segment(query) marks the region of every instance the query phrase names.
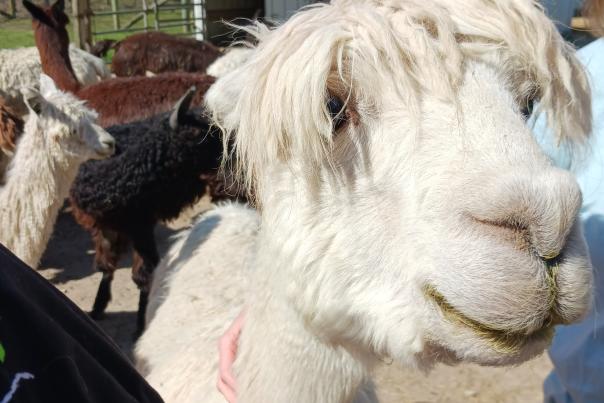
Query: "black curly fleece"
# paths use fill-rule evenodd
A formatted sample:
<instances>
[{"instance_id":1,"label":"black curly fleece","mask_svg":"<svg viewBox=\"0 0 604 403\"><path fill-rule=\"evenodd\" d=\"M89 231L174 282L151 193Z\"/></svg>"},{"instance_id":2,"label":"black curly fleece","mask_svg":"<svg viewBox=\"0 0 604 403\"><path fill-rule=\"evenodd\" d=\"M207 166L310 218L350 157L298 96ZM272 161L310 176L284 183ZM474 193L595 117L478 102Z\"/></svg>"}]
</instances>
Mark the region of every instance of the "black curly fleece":
<instances>
[{"instance_id":1,"label":"black curly fleece","mask_svg":"<svg viewBox=\"0 0 604 403\"><path fill-rule=\"evenodd\" d=\"M222 144L218 131L210 129L210 125L201 116L201 110L193 110L188 112L180 122L178 130L172 130L169 125L169 112L138 122L110 127L108 131L116 139L116 151L114 156L108 159L88 162L82 165L71 190L71 198L77 207L97 220L97 225L108 226L118 230L137 225L154 223L158 220L168 220L177 217L182 209L196 201L206 191L206 182L200 178L201 174L215 175L219 167L222 151Z\"/></svg>"}]
</instances>

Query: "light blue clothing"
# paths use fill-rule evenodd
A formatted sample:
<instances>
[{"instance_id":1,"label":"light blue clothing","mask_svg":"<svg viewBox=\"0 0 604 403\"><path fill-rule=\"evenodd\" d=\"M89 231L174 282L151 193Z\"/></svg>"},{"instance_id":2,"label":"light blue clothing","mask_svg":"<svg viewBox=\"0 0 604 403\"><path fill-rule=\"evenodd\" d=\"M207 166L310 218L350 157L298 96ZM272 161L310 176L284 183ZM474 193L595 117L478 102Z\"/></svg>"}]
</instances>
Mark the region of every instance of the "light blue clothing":
<instances>
[{"instance_id":1,"label":"light blue clothing","mask_svg":"<svg viewBox=\"0 0 604 403\"><path fill-rule=\"evenodd\" d=\"M581 7L582 0L540 0L540 1L546 10L551 19L555 21L557 26L561 32L566 32L570 31L571 19L574 14L576 9Z\"/></svg>"},{"instance_id":2,"label":"light blue clothing","mask_svg":"<svg viewBox=\"0 0 604 403\"><path fill-rule=\"evenodd\" d=\"M595 288L595 299L594 308L583 322L575 325L558 327L549 353L555 367L544 383L544 402L549 403L604 403L604 37L586 46L579 51L579 56L589 72L592 89L594 130L587 157L571 169L576 175L583 193L583 204L581 216L594 270ZM569 169L569 160L565 154L554 146L545 126L544 119L540 118L535 125L534 131L536 137L546 151L560 167Z\"/></svg>"}]
</instances>

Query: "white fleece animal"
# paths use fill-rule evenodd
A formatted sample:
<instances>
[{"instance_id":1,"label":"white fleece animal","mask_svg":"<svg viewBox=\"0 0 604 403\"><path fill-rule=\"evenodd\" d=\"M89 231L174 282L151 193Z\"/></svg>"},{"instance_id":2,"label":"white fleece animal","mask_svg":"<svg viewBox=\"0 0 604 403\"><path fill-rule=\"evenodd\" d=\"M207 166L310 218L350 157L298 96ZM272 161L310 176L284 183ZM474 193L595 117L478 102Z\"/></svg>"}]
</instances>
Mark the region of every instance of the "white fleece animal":
<instances>
[{"instance_id":1,"label":"white fleece animal","mask_svg":"<svg viewBox=\"0 0 604 403\"><path fill-rule=\"evenodd\" d=\"M579 187L571 175L553 167L534 139L521 112L529 98L538 100L561 141L579 145L591 130L590 96L584 71L538 3L526 0L336 0L307 8L273 31L259 28L259 43L248 62L220 79L208 90L206 106L225 133L225 144L232 144L246 185L254 189L262 217L249 270L244 270L238 241L215 242L212 236L235 230L247 214L223 219L220 209L210 231L195 227L188 239L176 245L162 265L189 275L168 280L167 295L135 350L151 382L169 402L223 402L215 387L217 354L212 344L245 304L246 316L235 366L239 402L342 402L375 400L362 388L378 359L391 359L402 365L429 368L436 362L469 361L484 365L507 365L522 362L542 352L551 339L554 324L578 321L588 309L593 275L577 216L581 202ZM186 294L203 300L203 308L191 312L177 296ZM234 260L218 266L212 263L226 257Z\"/></svg>"},{"instance_id":2,"label":"white fleece animal","mask_svg":"<svg viewBox=\"0 0 604 403\"><path fill-rule=\"evenodd\" d=\"M114 138L95 123L96 113L85 107L84 103L71 94L63 93L56 88L54 83L48 76L40 75L40 91L28 90L30 112L24 126L24 131L18 143L14 157L9 166L6 175L6 183L0 190L0 242L31 267L36 268L48 242L58 213L81 164L86 160L104 158L111 155L114 150Z\"/></svg>"},{"instance_id":3,"label":"white fleece animal","mask_svg":"<svg viewBox=\"0 0 604 403\"><path fill-rule=\"evenodd\" d=\"M28 48L6 49L0 49L0 92L5 98L7 104L17 110L21 115L27 111L22 99L21 88L38 88L40 75L42 71L39 53L36 47L26 47ZM70 44L69 52L73 68L79 82L86 86L110 77L110 72L103 60Z\"/></svg>"},{"instance_id":4,"label":"white fleece animal","mask_svg":"<svg viewBox=\"0 0 604 403\"><path fill-rule=\"evenodd\" d=\"M217 59L206 69L206 73L217 78L221 77L241 66L248 60L253 52L253 49L241 46L226 49L225 54Z\"/></svg>"}]
</instances>

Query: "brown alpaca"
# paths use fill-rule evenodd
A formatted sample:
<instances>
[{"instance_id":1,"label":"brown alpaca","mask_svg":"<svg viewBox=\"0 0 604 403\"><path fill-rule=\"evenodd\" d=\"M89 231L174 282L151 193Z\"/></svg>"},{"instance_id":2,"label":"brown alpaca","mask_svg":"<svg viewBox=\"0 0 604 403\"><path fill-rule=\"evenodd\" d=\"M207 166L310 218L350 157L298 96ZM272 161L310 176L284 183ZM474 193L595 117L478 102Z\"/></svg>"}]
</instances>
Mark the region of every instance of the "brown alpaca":
<instances>
[{"instance_id":1,"label":"brown alpaca","mask_svg":"<svg viewBox=\"0 0 604 403\"><path fill-rule=\"evenodd\" d=\"M4 101L0 96L0 184L2 184L5 171L11 156L14 152L17 139L19 138L23 131L24 122L11 108L5 105Z\"/></svg>"},{"instance_id":2,"label":"brown alpaca","mask_svg":"<svg viewBox=\"0 0 604 403\"><path fill-rule=\"evenodd\" d=\"M173 72L178 71L204 73L209 65L222 55L221 51L211 43L190 38L178 37L161 32L147 32L133 35L111 45L115 50L112 60L112 72L118 77L144 76L147 71L157 74L165 72ZM100 50L106 52L109 48L106 43Z\"/></svg>"},{"instance_id":3,"label":"brown alpaca","mask_svg":"<svg viewBox=\"0 0 604 403\"><path fill-rule=\"evenodd\" d=\"M23 131L24 121L8 106L4 102L0 97L0 150L7 154L13 153L15 149L15 145L16 141L22 132Z\"/></svg>"},{"instance_id":4,"label":"brown alpaca","mask_svg":"<svg viewBox=\"0 0 604 403\"><path fill-rule=\"evenodd\" d=\"M177 101L190 87L194 86L198 89L192 102L192 106L201 106L203 95L214 81L212 77L201 74L183 73L175 73L163 74L152 77L121 78L106 80L85 88L78 82L71 65L68 52L69 40L66 27L69 20L64 11L64 0L57 0L50 6L39 7L27 0L23 0L24 5L33 17L33 25L36 45L39 51L43 71L52 78L61 90L73 93L99 113L98 123L104 127L140 120L170 110Z\"/></svg>"}]
</instances>

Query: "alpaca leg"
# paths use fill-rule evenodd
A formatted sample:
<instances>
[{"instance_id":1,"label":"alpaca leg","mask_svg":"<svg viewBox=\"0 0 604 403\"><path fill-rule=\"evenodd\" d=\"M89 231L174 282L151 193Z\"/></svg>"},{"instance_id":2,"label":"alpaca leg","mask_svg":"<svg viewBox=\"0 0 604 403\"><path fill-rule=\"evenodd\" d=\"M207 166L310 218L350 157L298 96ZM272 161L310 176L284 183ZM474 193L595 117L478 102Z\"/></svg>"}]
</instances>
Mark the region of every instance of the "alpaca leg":
<instances>
[{"instance_id":1,"label":"alpaca leg","mask_svg":"<svg viewBox=\"0 0 604 403\"><path fill-rule=\"evenodd\" d=\"M111 298L111 285L119 258L127 244L125 237L116 232L107 230L98 230L93 234L93 238L96 252L95 257L95 265L97 269L102 272L102 278L100 283L98 289L90 316L96 320L101 319Z\"/></svg>"},{"instance_id":2,"label":"alpaca leg","mask_svg":"<svg viewBox=\"0 0 604 403\"><path fill-rule=\"evenodd\" d=\"M133 280L140 289L139 304L137 315L137 325L136 336L138 337L144 329L145 325L145 316L149 292L151 285L153 272L159 261L159 256L152 228L148 231L142 232L133 238L133 244L137 257L135 256L132 275Z\"/></svg>"},{"instance_id":3,"label":"alpaca leg","mask_svg":"<svg viewBox=\"0 0 604 403\"><path fill-rule=\"evenodd\" d=\"M92 310L89 315L94 319L97 320L103 319L105 311L108 304L111 299L111 283L113 279L113 271L103 271L102 278L98 288Z\"/></svg>"}]
</instances>

